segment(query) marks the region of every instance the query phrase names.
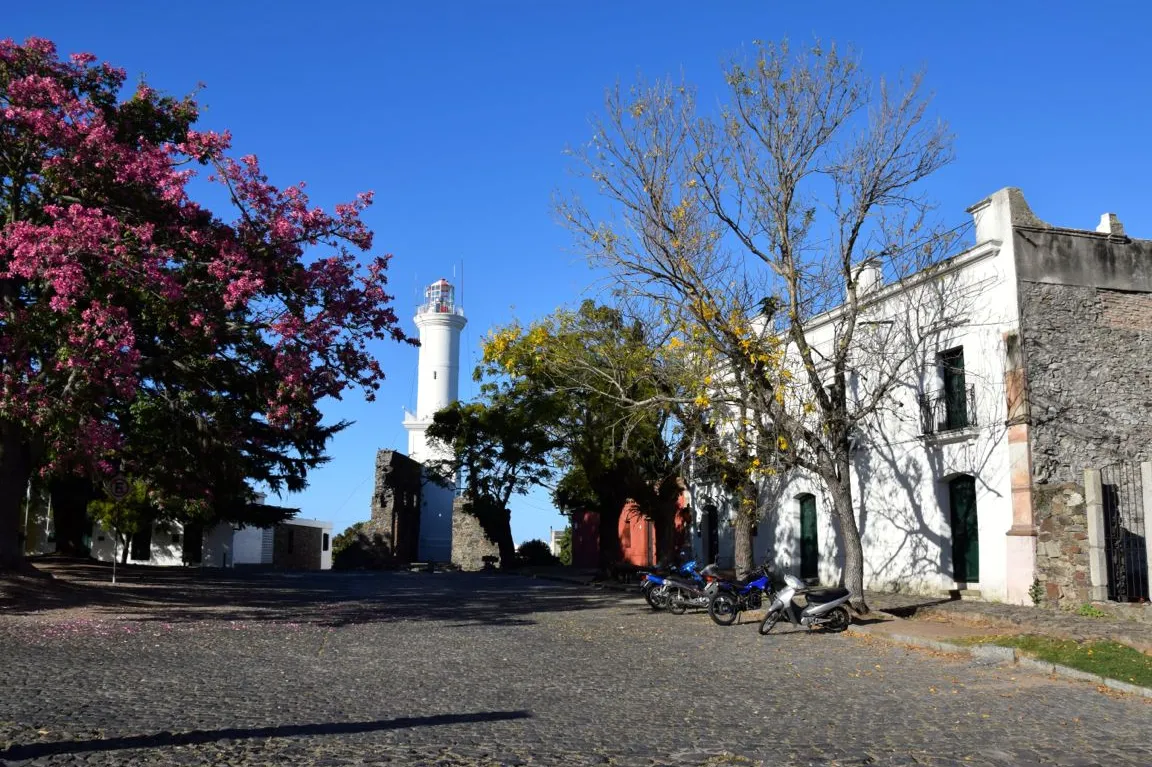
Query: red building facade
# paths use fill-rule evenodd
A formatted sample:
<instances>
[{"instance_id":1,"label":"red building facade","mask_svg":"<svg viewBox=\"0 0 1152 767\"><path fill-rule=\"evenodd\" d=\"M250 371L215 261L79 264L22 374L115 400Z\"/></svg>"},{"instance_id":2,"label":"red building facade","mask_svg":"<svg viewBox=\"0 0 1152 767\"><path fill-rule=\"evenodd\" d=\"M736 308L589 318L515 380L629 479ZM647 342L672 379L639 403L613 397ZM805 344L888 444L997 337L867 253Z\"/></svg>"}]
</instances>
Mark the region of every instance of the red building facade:
<instances>
[{"instance_id":1,"label":"red building facade","mask_svg":"<svg viewBox=\"0 0 1152 767\"><path fill-rule=\"evenodd\" d=\"M608 564L621 564L639 567L649 567L657 564L657 540L658 532L654 523L643 515L635 502L628 500L617 517L616 533L620 554L618 560ZM600 568L601 515L595 511L581 511L572 515L572 562L574 566L585 568ZM677 510L674 522L673 543L674 551L682 548L688 543L691 516L686 507L686 496L682 494L677 500Z\"/></svg>"}]
</instances>

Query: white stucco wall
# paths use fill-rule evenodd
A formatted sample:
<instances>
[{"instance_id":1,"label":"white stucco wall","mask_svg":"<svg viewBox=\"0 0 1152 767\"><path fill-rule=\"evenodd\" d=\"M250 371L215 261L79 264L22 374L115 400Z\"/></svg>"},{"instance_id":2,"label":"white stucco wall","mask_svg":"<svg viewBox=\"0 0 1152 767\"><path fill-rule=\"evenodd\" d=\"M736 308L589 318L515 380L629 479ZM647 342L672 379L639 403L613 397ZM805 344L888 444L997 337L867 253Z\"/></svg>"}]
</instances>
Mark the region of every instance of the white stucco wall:
<instances>
[{"instance_id":1,"label":"white stucco wall","mask_svg":"<svg viewBox=\"0 0 1152 767\"><path fill-rule=\"evenodd\" d=\"M1007 532L1012 524L1012 499L1006 429L1005 366L1005 333L1018 331L1019 321L1008 197L999 195L975 208L978 244L933 273L933 278L876 294L884 297L866 312L869 332L888 332L885 327L916 327L920 352L900 366L900 381L887 404L861 430L853 457L853 498L865 556L866 587L940 593L960 586L980 590L984 598L1007 599ZM766 510L753 543L756 560L772 559L782 570L800 574L800 495L810 493L816 497L821 582L838 582L844 556L824 484L796 469L785 477L765 479ZM917 395L942 389L937 354L959 346L964 347L965 383L975 386L976 426L925 437ZM975 477L980 569L979 583L957 584L953 578L948 481L963 473ZM703 505L709 499L720 508L720 562L732 563L731 509L715 488L692 487L692 503L701 526ZM831 322L809 325L808 341L817 348L830 346L836 326ZM947 314L931 320L923 309L931 290L946 296ZM860 358L854 383L858 397L867 393L869 373L866 353ZM706 556L706 536L694 537L698 556ZM909 306L916 320L908 323Z\"/></svg>"},{"instance_id":2,"label":"white stucco wall","mask_svg":"<svg viewBox=\"0 0 1152 767\"><path fill-rule=\"evenodd\" d=\"M233 551L233 537L235 532L230 523L221 523L205 531L203 542L202 559L201 565L205 567L230 567L234 566Z\"/></svg>"},{"instance_id":3,"label":"white stucco wall","mask_svg":"<svg viewBox=\"0 0 1152 767\"><path fill-rule=\"evenodd\" d=\"M271 551L267 552L267 561L265 561L265 554L264 539L271 528L253 527L249 526L235 531L232 538L233 554L233 562L238 565L247 564L271 564Z\"/></svg>"}]
</instances>

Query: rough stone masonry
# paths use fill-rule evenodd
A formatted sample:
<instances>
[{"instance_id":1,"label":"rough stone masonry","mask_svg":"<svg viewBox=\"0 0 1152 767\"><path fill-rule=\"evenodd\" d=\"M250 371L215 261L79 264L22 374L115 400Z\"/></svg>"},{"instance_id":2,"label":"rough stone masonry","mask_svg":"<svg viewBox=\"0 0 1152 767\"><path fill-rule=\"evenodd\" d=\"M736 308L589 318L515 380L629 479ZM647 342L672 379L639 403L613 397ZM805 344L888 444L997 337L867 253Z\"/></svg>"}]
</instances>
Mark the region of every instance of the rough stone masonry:
<instances>
[{"instance_id":1,"label":"rough stone masonry","mask_svg":"<svg viewBox=\"0 0 1152 767\"><path fill-rule=\"evenodd\" d=\"M1030 436L1037 544L1037 574L1049 602L1089 600L1087 525L1082 484L1083 471L1120 461L1148 459L1152 445L1152 241L1129 239L1113 216L1106 231L1089 232L1040 226L1016 226L1014 233L1022 336L1030 416Z\"/></svg>"}]
</instances>

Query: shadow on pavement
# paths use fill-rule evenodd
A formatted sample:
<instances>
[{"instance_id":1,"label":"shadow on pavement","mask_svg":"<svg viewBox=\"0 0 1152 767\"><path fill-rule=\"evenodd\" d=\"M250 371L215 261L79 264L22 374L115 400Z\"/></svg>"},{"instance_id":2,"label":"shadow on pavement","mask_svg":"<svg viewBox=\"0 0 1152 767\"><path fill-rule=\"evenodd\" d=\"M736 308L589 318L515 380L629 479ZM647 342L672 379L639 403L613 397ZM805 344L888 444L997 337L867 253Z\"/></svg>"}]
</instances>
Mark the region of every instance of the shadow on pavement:
<instances>
[{"instance_id":1,"label":"shadow on pavement","mask_svg":"<svg viewBox=\"0 0 1152 767\"><path fill-rule=\"evenodd\" d=\"M139 567L118 568L118 585L110 584L111 569L106 565L78 560L56 560L37 563L54 578L5 578L0 585L10 596L0 615L45 615L59 610L80 609L93 618L172 623L211 620L237 622L288 622L332 627L399 621L446 621L458 625L532 625L534 613L594 609L636 598L638 611L648 609L637 595L489 573L417 573L386 571L308 572Z\"/></svg>"},{"instance_id":2,"label":"shadow on pavement","mask_svg":"<svg viewBox=\"0 0 1152 767\"><path fill-rule=\"evenodd\" d=\"M373 721L276 726L193 731L182 733L163 732L150 735L129 736L104 739L72 740L13 746L0 753L0 760L26 760L64 754L113 751L127 749L196 745L223 740L230 740L351 734L411 728L512 720L532 718L531 711L514 710L460 714L447 714L417 717L406 717Z\"/></svg>"},{"instance_id":3,"label":"shadow on pavement","mask_svg":"<svg viewBox=\"0 0 1152 767\"><path fill-rule=\"evenodd\" d=\"M897 606L890 606L877 608L878 611L900 618L912 618L918 611L938 605L956 601L950 597L946 598L937 598L925 597L916 603Z\"/></svg>"}]
</instances>

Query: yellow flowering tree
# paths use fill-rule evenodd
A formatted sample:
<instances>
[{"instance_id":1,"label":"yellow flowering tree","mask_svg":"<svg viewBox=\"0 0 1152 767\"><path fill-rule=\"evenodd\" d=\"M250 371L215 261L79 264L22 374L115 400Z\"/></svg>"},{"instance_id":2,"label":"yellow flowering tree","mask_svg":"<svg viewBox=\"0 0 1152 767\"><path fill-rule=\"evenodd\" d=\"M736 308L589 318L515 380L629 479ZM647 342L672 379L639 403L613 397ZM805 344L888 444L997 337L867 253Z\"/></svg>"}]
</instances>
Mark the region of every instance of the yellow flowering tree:
<instances>
[{"instance_id":1,"label":"yellow flowering tree","mask_svg":"<svg viewBox=\"0 0 1152 767\"><path fill-rule=\"evenodd\" d=\"M657 556L663 560L673 555L675 522L687 439L675 420L672 406L684 386L674 379L682 373L666 364L670 358L660 350L683 344L660 322L629 317L623 310L586 301L577 310L560 310L526 327L516 323L492 330L485 340L483 362L476 375L485 382L507 379L532 389L558 403L548 427L560 448L555 455L563 473L552 494L557 506L566 510L590 509L600 512L600 549L603 566L619 560L618 517L628 500L655 523Z\"/></svg>"}]
</instances>

